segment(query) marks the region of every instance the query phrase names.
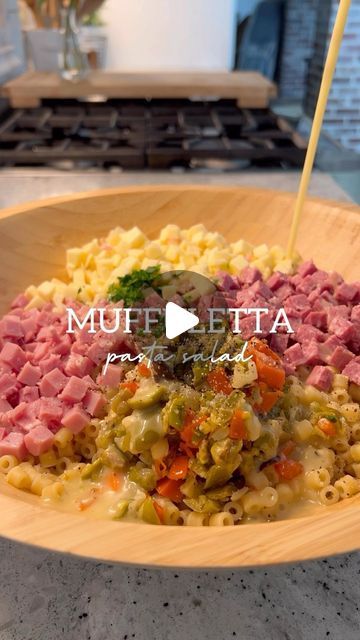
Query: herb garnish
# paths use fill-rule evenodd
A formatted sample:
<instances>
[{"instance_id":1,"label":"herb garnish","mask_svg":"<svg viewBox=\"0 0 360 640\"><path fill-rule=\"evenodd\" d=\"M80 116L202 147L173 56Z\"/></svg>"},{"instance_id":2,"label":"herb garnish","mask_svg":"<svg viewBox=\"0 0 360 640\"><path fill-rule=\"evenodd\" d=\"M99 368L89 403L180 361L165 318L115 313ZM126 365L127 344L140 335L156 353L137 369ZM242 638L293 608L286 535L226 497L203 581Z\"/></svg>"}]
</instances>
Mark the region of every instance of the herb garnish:
<instances>
[{"instance_id":1,"label":"herb garnish","mask_svg":"<svg viewBox=\"0 0 360 640\"><path fill-rule=\"evenodd\" d=\"M160 274L160 265L154 265L156 266L151 266L146 269L141 269L137 270L118 278L118 283L111 284L108 290L108 297L111 302L123 301L126 307L131 307L134 303L144 299L144 289L151 287L159 294L160 288L155 286L155 282Z\"/></svg>"}]
</instances>

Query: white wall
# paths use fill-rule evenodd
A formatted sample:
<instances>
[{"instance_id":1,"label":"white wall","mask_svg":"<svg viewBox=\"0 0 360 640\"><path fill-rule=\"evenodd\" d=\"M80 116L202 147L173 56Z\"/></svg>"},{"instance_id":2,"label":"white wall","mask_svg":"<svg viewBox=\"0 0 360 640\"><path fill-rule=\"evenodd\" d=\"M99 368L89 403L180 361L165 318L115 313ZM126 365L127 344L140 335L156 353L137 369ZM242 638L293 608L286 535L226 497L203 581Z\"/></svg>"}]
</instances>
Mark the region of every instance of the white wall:
<instances>
[{"instance_id":1,"label":"white wall","mask_svg":"<svg viewBox=\"0 0 360 640\"><path fill-rule=\"evenodd\" d=\"M109 40L107 60L107 68L121 70L172 70L201 69L216 70L230 68L233 58L236 6L236 0L107 0L102 12Z\"/></svg>"}]
</instances>

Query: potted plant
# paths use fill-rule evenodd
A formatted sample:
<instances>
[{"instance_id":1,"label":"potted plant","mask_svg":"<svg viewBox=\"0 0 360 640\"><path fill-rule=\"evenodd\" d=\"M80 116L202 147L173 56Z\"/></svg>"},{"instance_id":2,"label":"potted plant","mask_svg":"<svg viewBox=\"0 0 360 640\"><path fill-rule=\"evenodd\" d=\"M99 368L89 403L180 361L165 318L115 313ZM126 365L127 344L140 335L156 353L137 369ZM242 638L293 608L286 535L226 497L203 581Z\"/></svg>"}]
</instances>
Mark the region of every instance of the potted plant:
<instances>
[{"instance_id":1,"label":"potted plant","mask_svg":"<svg viewBox=\"0 0 360 640\"><path fill-rule=\"evenodd\" d=\"M89 48L85 43L84 50L81 46L80 31L80 25L83 20L91 20L90 16L94 16L95 12L102 6L105 0L34 0L33 7L39 29L27 31L28 49L36 70L43 71L51 71L58 70L65 79L75 81L82 79L87 73L89 69L89 62L88 58Z\"/></svg>"}]
</instances>

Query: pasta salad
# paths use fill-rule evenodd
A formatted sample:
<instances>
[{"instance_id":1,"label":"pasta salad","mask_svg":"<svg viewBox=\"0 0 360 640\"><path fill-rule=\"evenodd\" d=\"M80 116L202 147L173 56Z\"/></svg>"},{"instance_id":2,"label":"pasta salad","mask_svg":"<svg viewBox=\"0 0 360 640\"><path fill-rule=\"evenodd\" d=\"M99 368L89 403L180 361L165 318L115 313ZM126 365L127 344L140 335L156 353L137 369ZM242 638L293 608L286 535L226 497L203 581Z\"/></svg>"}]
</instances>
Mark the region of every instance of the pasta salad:
<instances>
[{"instance_id":1,"label":"pasta salad","mask_svg":"<svg viewBox=\"0 0 360 640\"><path fill-rule=\"evenodd\" d=\"M0 320L0 471L11 486L39 495L50 506L115 520L140 520L153 524L201 526L236 525L254 521L270 521L330 505L360 492L360 283L346 283L339 273L324 271L296 256L291 262L280 247L252 246L243 239L229 245L224 238L199 224L185 231L171 224L152 242L138 229L114 229L104 238L67 251L67 281L50 280L29 288L15 299L9 312ZM155 319L155 308L164 310L169 301L181 307L195 305L201 322L196 330L168 341L162 319ZM147 316L151 332L140 322L135 333L127 330L123 320L114 325L126 308L151 309ZM226 320L217 317L215 336L202 335L208 307L226 307ZM149 356L149 344L154 338L158 349L170 349L171 363ZM74 330L69 330L69 312L78 319ZM281 307L288 323L280 322L278 312ZM193 285L189 272L200 277Z\"/></svg>"}]
</instances>

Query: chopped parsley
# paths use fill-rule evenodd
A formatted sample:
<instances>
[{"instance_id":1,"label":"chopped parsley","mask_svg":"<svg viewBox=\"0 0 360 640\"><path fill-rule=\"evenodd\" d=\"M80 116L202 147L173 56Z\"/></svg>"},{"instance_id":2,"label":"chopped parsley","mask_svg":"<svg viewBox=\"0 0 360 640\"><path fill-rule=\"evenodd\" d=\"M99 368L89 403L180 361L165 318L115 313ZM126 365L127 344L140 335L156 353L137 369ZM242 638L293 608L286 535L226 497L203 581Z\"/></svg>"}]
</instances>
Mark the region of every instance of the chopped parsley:
<instances>
[{"instance_id":1,"label":"chopped parsley","mask_svg":"<svg viewBox=\"0 0 360 640\"><path fill-rule=\"evenodd\" d=\"M123 301L125 306L130 307L135 303L144 299L144 289L151 287L159 293L160 289L155 285L156 281L160 274L160 264L146 268L137 270L118 278L118 282L111 285L108 290L108 297L111 302Z\"/></svg>"}]
</instances>

